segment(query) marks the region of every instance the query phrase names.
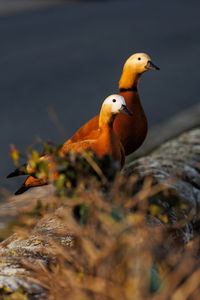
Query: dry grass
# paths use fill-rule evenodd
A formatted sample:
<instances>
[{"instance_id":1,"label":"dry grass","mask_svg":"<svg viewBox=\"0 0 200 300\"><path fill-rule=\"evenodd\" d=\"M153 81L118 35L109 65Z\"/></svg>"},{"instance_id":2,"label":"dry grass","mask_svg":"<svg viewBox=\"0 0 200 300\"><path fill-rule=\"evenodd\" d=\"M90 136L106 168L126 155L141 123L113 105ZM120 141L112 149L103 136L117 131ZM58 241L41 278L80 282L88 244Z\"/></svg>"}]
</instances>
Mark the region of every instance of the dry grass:
<instances>
[{"instance_id":1,"label":"dry grass","mask_svg":"<svg viewBox=\"0 0 200 300\"><path fill-rule=\"evenodd\" d=\"M187 223L181 216L177 223L170 221L170 211L172 205L177 210L182 204L168 191L165 185L159 185L151 178L139 179L134 175L127 177L116 173L115 180L105 182L105 178L101 181L101 174L97 176L99 180L89 179L84 177L84 171L80 176L68 197L51 197L47 199L36 208L30 207L23 207L23 224L30 224L29 228L16 227L15 231L24 235L29 236L33 227L35 234L40 234L49 243L46 252L48 259L48 264L31 264L23 261L23 265L30 271L29 279L45 288L47 294L46 299L101 300L162 300L166 299L179 300L199 300L200 281L199 240L198 236L185 245L181 237ZM47 235L48 220L53 219L55 223L59 220L62 230L58 231L52 224L51 233Z\"/></svg>"}]
</instances>

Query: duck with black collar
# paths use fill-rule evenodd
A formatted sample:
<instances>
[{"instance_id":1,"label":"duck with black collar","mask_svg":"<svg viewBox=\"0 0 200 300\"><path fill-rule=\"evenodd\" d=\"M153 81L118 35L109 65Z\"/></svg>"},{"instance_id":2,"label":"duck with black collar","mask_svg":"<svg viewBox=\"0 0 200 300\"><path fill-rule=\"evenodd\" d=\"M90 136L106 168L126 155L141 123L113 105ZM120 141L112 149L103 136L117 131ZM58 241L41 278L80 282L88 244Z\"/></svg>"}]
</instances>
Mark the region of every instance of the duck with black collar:
<instances>
[{"instance_id":1,"label":"duck with black collar","mask_svg":"<svg viewBox=\"0 0 200 300\"><path fill-rule=\"evenodd\" d=\"M125 150L125 154L128 155L137 150L141 145L145 139L147 133L148 127L146 116L143 108L141 104L139 94L137 88L142 74L148 70L160 70L157 66L152 63L151 58L147 54L143 53L136 53L128 58L124 65L122 74L119 83L119 92L124 98L127 106L130 111L134 114L131 116L120 114L115 119L113 127L115 132L118 136ZM72 138L67 141L63 146L65 148L67 144L82 141L86 139L95 138L98 136L98 130L99 116L95 116L94 118L89 121L78 130Z\"/></svg>"}]
</instances>

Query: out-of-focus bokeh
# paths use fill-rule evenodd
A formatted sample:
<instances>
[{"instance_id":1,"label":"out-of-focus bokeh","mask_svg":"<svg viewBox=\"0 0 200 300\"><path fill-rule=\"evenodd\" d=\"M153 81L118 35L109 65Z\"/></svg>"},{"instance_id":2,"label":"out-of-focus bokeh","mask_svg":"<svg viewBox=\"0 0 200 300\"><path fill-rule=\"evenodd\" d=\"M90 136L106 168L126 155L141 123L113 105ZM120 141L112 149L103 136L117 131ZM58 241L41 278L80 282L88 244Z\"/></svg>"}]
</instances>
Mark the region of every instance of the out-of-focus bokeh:
<instances>
[{"instance_id":1,"label":"out-of-focus bokeh","mask_svg":"<svg viewBox=\"0 0 200 300\"><path fill-rule=\"evenodd\" d=\"M160 72L148 71L142 78L139 89L142 103L147 115L150 127L155 124L159 124L167 119L199 102L199 91L200 41L199 37L200 27L200 2L193 0L160 1L156 0L86 1L34 1L0 0L0 90L1 108L0 112L1 168L0 173L1 187L6 187L11 191L16 189L17 180L6 180L6 176L13 168L13 163L9 155L9 144L13 144L22 151L33 142L37 135L44 140L51 140L57 143L62 143L69 137L86 121L99 112L102 101L107 95L117 92L119 80L125 60L132 54L136 52L147 52L151 57L153 62L161 68Z\"/></svg>"}]
</instances>

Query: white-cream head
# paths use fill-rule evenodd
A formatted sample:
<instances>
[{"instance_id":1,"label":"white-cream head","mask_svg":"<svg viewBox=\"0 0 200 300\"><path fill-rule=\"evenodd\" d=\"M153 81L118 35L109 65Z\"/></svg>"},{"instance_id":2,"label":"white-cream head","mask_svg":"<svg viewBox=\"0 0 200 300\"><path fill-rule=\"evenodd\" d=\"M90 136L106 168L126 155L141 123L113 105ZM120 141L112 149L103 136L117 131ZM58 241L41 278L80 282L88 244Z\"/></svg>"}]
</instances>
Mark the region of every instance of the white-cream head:
<instances>
[{"instance_id":1,"label":"white-cream head","mask_svg":"<svg viewBox=\"0 0 200 300\"><path fill-rule=\"evenodd\" d=\"M146 71L151 69L154 70L159 70L159 67L158 67L152 63L151 59L148 54L142 53L137 53L132 55L127 59L127 60L124 66L131 67L138 73L142 73Z\"/></svg>"},{"instance_id":2,"label":"white-cream head","mask_svg":"<svg viewBox=\"0 0 200 300\"><path fill-rule=\"evenodd\" d=\"M108 96L104 101L102 107L108 107L113 115L118 114L121 112L129 115L133 115L132 114L128 109L126 105L126 103L123 96L116 94L115 94Z\"/></svg>"}]
</instances>

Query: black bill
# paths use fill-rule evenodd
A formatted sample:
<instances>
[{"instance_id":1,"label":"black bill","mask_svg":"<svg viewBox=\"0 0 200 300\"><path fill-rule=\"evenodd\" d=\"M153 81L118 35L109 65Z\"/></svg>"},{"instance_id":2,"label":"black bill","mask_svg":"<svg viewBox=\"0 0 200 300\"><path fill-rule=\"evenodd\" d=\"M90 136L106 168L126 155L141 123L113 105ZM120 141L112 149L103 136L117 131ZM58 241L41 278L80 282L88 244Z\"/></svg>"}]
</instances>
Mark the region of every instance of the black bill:
<instances>
[{"instance_id":1,"label":"black bill","mask_svg":"<svg viewBox=\"0 0 200 300\"><path fill-rule=\"evenodd\" d=\"M160 68L158 67L149 60L146 65L145 68L149 70L151 69L152 70L160 70Z\"/></svg>"},{"instance_id":2,"label":"black bill","mask_svg":"<svg viewBox=\"0 0 200 300\"><path fill-rule=\"evenodd\" d=\"M132 114L132 112L128 110L128 108L124 105L123 104L120 110L120 112L122 112L123 113L131 116Z\"/></svg>"}]
</instances>

